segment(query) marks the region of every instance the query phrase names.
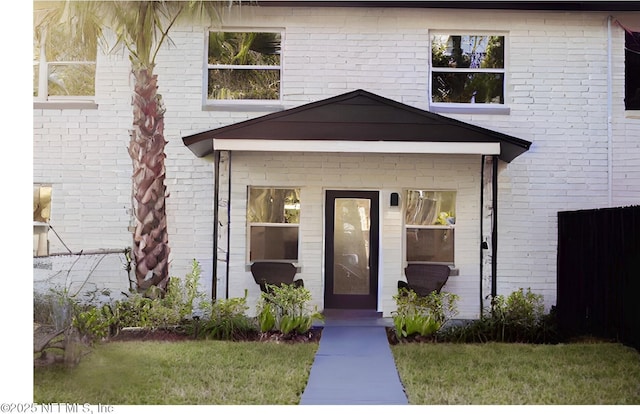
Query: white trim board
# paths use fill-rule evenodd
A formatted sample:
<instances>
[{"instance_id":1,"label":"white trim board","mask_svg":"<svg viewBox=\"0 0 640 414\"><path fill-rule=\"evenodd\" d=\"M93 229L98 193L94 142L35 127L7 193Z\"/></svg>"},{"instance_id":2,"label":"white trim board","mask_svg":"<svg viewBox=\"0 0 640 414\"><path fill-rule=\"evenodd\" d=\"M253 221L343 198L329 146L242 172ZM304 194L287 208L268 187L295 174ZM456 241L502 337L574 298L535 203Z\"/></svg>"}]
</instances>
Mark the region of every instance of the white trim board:
<instances>
[{"instance_id":1,"label":"white trim board","mask_svg":"<svg viewBox=\"0 0 640 414\"><path fill-rule=\"evenodd\" d=\"M272 140L250 139L213 139L213 148L217 150L240 151L281 152L348 152L370 153L451 154L467 154L500 155L500 143L496 142L479 143L469 142L404 142L376 141L349 141L327 140Z\"/></svg>"}]
</instances>

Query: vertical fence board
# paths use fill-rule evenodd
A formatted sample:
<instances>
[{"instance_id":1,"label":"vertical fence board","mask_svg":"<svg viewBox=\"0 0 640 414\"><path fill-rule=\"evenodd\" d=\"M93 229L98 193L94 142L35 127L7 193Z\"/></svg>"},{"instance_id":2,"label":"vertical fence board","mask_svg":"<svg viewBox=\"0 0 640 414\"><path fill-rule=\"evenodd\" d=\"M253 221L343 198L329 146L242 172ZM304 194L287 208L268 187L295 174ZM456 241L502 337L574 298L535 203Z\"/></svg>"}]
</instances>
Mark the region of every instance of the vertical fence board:
<instances>
[{"instance_id":1,"label":"vertical fence board","mask_svg":"<svg viewBox=\"0 0 640 414\"><path fill-rule=\"evenodd\" d=\"M558 212L557 314L559 326L562 332L568 336L589 335L617 340L640 349L640 206L564 212Z\"/></svg>"}]
</instances>

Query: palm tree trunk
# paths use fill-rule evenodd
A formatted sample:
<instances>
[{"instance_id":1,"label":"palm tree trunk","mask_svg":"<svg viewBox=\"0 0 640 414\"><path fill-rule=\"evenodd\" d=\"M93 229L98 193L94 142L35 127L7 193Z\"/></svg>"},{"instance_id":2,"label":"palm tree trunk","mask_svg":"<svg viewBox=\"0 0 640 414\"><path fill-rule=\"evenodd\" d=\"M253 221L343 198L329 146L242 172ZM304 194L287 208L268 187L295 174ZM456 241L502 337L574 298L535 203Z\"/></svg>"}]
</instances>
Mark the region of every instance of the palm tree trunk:
<instances>
[{"instance_id":1,"label":"palm tree trunk","mask_svg":"<svg viewBox=\"0 0 640 414\"><path fill-rule=\"evenodd\" d=\"M169 249L165 203L166 196L165 175L165 148L166 142L164 138L164 109L161 96L157 92L157 76L153 74L153 67L134 69L132 73L135 81L132 103L133 107L133 126L129 148L129 153L133 162L133 207L136 220L133 253L138 291L145 291L151 286L157 286L164 290L167 284L169 276L168 269Z\"/></svg>"}]
</instances>

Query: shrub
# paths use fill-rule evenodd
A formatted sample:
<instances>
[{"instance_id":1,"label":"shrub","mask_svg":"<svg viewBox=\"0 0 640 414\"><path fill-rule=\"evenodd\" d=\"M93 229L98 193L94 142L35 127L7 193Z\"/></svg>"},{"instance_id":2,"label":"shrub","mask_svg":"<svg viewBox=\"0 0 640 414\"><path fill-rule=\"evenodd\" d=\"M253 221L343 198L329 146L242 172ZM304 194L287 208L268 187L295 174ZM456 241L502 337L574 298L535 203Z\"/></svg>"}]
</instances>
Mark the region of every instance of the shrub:
<instances>
[{"instance_id":1,"label":"shrub","mask_svg":"<svg viewBox=\"0 0 640 414\"><path fill-rule=\"evenodd\" d=\"M272 285L267 285L268 292L262 292L260 300L257 307L258 311L258 322L260 331L264 333L272 331L278 331L286 335L294 333L303 334L310 330L314 320L323 320L323 316L318 312L316 307L312 310L308 308L308 303L311 299L311 294L309 290L303 287L297 287L293 285L284 284L280 286Z\"/></svg>"},{"instance_id":2,"label":"shrub","mask_svg":"<svg viewBox=\"0 0 640 414\"><path fill-rule=\"evenodd\" d=\"M521 288L513 292L507 297L498 294L492 299L490 308L484 312L481 318L466 325L454 327L443 333L442 339L459 342L511 342L544 343L557 342L554 313L544 314L543 295L532 293L530 289L525 290Z\"/></svg>"},{"instance_id":3,"label":"shrub","mask_svg":"<svg viewBox=\"0 0 640 414\"><path fill-rule=\"evenodd\" d=\"M397 310L392 313L396 336L400 339L420 335L418 336L427 337L432 336L441 329L446 322L457 313L455 302L457 301L458 296L454 294L446 292L433 292L427 296L420 296L412 290L402 288L394 298Z\"/></svg>"},{"instance_id":4,"label":"shrub","mask_svg":"<svg viewBox=\"0 0 640 414\"><path fill-rule=\"evenodd\" d=\"M73 327L76 328L81 338L87 342L91 343L97 340L107 338L111 331L111 327L115 322L113 314L109 305L104 305L100 308L92 306L88 307L85 311L79 308L74 312Z\"/></svg>"},{"instance_id":5,"label":"shrub","mask_svg":"<svg viewBox=\"0 0 640 414\"><path fill-rule=\"evenodd\" d=\"M53 312L52 299L51 295L47 295L42 293L34 292L33 305L33 312L34 322L43 325L53 325Z\"/></svg>"},{"instance_id":6,"label":"shrub","mask_svg":"<svg viewBox=\"0 0 640 414\"><path fill-rule=\"evenodd\" d=\"M191 319L197 302L202 302L205 294L198 292L198 286L201 270L198 262L194 259L192 263L192 269L183 279L171 277L164 295L156 289L151 288L143 295L139 293L133 293L125 301L118 301L111 305L111 312L113 316L112 330L116 332L123 327L141 327L153 329L166 328L177 326Z\"/></svg>"},{"instance_id":7,"label":"shrub","mask_svg":"<svg viewBox=\"0 0 640 414\"><path fill-rule=\"evenodd\" d=\"M245 314L248 309L247 303L247 292L245 289L245 296L241 298L220 299L207 303L202 306L203 315L193 322L193 332L196 337L209 339L232 340L245 339L257 331L255 322Z\"/></svg>"}]
</instances>

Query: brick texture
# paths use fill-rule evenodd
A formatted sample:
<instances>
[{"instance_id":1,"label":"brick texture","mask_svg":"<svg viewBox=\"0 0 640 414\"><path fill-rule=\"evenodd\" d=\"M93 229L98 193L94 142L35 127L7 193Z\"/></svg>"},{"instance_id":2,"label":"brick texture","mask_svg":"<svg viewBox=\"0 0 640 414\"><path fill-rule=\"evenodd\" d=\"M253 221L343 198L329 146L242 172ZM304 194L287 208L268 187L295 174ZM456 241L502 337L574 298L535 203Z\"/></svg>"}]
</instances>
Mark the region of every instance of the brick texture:
<instances>
[{"instance_id":1,"label":"brick texture","mask_svg":"<svg viewBox=\"0 0 640 414\"><path fill-rule=\"evenodd\" d=\"M504 294L523 286L543 294L548 307L555 303L556 223L557 211L637 204L640 200L640 121L624 115L624 33L618 25L612 28L612 85L607 83L607 13L580 13L469 11L343 8L265 8L245 6L225 12L223 26L238 29L283 29L282 108L290 108L360 88L423 109L428 109L429 30L473 33L498 33L506 35L507 115L470 113L446 115L533 142L531 149L508 165L500 164L499 199L498 293ZM247 287L253 302L259 293L247 269L245 257L246 185L294 185L302 187L303 207L301 230L302 274L318 306L322 306L322 236L323 188L378 189L384 201L390 193L413 187L455 189L459 192L456 261L461 275L450 278L447 289L461 296L460 317L475 317L479 312L479 157L467 156L233 153L232 160L232 208L229 288L231 296L241 296ZM51 252L66 251L62 241L72 250L126 247L131 244L131 163L127 151L131 118L131 84L127 57L122 54L98 56L96 109L34 109L34 182L53 185L52 225L60 239L50 231ZM171 275L181 276L189 271L192 258L201 261L203 291L212 291L214 172L213 158L197 159L182 143L181 137L263 115L267 112L239 106L236 110L203 108L203 87L207 28L203 25L181 25L172 30L173 44L160 50L156 71L166 107L167 172L169 241L172 247ZM380 307L387 315L393 308L394 285L402 273L402 214L383 203ZM121 279L121 268L114 262L112 275L101 276L106 284ZM606 96L612 87L612 113L610 129Z\"/></svg>"}]
</instances>

